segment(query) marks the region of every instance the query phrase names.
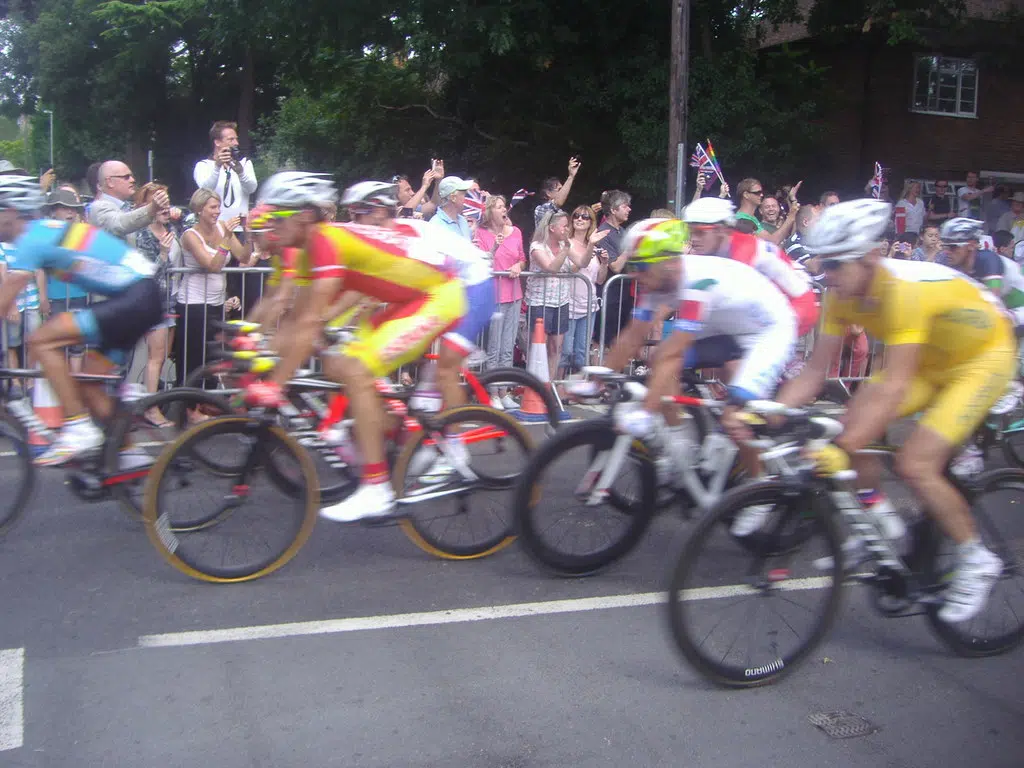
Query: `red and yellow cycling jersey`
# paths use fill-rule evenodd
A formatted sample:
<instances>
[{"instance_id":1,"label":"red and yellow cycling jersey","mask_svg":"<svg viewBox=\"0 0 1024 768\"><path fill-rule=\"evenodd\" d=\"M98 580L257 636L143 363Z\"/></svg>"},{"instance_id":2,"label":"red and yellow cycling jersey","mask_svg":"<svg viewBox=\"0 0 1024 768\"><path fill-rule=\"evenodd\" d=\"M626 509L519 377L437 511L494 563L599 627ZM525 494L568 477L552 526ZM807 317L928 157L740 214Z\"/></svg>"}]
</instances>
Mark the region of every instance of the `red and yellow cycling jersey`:
<instances>
[{"instance_id":1,"label":"red and yellow cycling jersey","mask_svg":"<svg viewBox=\"0 0 1024 768\"><path fill-rule=\"evenodd\" d=\"M444 239L425 236L419 231L399 224L392 229L348 223L319 224L309 242L308 250L313 279L342 278L344 290L353 290L386 302L407 302L421 297L432 289L455 278L451 260L437 242Z\"/></svg>"}]
</instances>

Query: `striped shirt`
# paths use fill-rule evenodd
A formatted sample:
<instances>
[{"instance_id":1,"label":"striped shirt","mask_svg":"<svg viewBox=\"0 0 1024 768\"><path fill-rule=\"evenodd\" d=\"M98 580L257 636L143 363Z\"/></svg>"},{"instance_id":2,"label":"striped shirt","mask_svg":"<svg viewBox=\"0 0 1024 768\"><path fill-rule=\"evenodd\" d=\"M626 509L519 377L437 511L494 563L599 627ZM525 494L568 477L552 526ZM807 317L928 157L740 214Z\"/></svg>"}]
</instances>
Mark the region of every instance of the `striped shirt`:
<instances>
[{"instance_id":1,"label":"striped shirt","mask_svg":"<svg viewBox=\"0 0 1024 768\"><path fill-rule=\"evenodd\" d=\"M17 308L18 312L22 312L26 310L38 310L40 307L40 297L37 283L34 278L18 295L17 300ZM0 259L6 265L8 261L8 253L15 254L15 246L9 243L0 243Z\"/></svg>"}]
</instances>

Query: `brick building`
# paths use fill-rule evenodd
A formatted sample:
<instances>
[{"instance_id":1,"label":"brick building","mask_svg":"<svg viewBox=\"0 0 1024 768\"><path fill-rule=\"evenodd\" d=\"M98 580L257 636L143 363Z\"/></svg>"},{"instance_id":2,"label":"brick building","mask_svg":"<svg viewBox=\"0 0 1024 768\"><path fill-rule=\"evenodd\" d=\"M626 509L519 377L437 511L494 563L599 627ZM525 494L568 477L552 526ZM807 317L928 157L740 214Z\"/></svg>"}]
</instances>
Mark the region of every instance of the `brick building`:
<instances>
[{"instance_id":1,"label":"brick building","mask_svg":"<svg viewBox=\"0 0 1024 768\"><path fill-rule=\"evenodd\" d=\"M890 188L895 197L904 178L962 180L969 169L980 170L985 177L1024 187L1024 68L1007 66L1017 40L994 19L1007 8L1007 0L967 0L969 25L956 31L923 30L928 44L889 46L882 34L857 35L841 44L810 37L805 24L790 24L767 32L762 43L763 49L787 43L791 48L809 51L818 65L827 66L834 99L824 119L826 125L821 180L852 193L871 176L875 160L890 168ZM805 15L813 3L802 0ZM1024 11L1024 2L1014 2Z\"/></svg>"}]
</instances>

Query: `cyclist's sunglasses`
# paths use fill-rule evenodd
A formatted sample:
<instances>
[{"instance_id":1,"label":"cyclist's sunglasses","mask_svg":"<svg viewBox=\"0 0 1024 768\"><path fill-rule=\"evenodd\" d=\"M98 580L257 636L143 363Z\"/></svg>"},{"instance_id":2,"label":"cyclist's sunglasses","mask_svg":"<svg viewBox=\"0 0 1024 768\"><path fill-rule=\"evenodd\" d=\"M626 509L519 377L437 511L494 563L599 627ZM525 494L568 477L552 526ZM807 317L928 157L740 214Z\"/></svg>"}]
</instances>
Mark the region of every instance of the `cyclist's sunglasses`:
<instances>
[{"instance_id":1,"label":"cyclist's sunglasses","mask_svg":"<svg viewBox=\"0 0 1024 768\"><path fill-rule=\"evenodd\" d=\"M823 259L820 263L822 270L826 272L829 272L837 270L848 260L842 259Z\"/></svg>"}]
</instances>

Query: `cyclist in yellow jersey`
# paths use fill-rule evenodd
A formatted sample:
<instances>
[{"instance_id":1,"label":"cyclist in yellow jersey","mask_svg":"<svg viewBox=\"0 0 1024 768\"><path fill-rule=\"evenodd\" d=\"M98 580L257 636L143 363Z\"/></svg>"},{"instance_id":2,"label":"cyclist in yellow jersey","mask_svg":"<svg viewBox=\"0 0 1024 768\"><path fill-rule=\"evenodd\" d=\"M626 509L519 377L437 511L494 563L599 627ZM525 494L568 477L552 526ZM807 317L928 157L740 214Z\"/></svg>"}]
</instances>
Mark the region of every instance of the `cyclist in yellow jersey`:
<instances>
[{"instance_id":1,"label":"cyclist in yellow jersey","mask_svg":"<svg viewBox=\"0 0 1024 768\"><path fill-rule=\"evenodd\" d=\"M822 260L827 286L822 333L803 372L784 386L775 399L791 407L810 403L823 386L830 364L839 355L848 324L863 325L869 334L886 345L885 365L858 389L848 406L845 432L816 457L823 469L832 473L853 465L864 488L877 488L881 470L877 459L853 454L880 438L892 420L920 412L920 419L897 455L895 470L924 503L926 510L956 544L957 566L939 614L947 622L967 621L982 609L1003 565L998 557L981 544L967 501L943 475L946 467L965 440L970 438L1015 376L1016 346L1011 320L995 297L979 284L943 265L887 259L879 246L891 215L891 205L875 200L857 200L829 207L804 238L804 245ZM863 501L887 537L901 536L905 525L888 503L876 493Z\"/></svg>"}]
</instances>

